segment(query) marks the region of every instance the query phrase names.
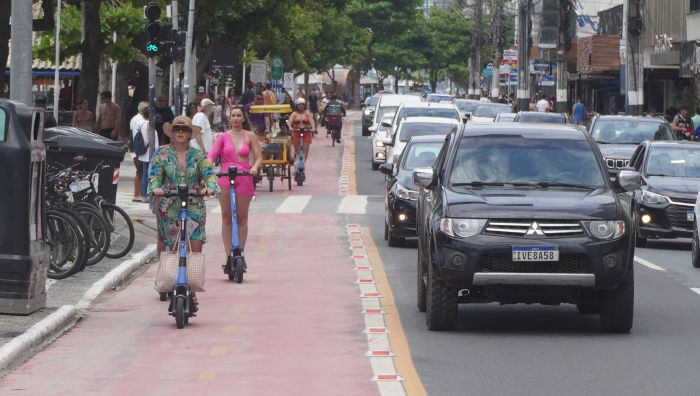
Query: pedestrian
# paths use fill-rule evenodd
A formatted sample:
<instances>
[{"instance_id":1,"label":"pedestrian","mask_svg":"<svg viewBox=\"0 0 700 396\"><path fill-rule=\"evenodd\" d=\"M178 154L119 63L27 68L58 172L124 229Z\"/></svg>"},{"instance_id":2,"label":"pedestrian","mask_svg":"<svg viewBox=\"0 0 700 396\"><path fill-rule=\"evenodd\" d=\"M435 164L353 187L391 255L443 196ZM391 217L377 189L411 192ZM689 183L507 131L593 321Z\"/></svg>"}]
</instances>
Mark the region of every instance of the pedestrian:
<instances>
[{"instance_id":1,"label":"pedestrian","mask_svg":"<svg viewBox=\"0 0 700 396\"><path fill-rule=\"evenodd\" d=\"M147 130L148 119L144 118L144 114L148 114L149 102L140 102L138 105L138 113L132 117L130 121L130 125L129 146L131 150L131 154L136 171L136 175L134 179L134 191L132 201L135 202L147 202L146 196L142 195L146 192L141 187L144 179L143 172L143 166L137 155L133 151L133 140L136 134L140 131ZM147 128L143 128L145 124Z\"/></svg>"},{"instance_id":2,"label":"pedestrian","mask_svg":"<svg viewBox=\"0 0 700 396\"><path fill-rule=\"evenodd\" d=\"M571 112L573 121L575 124L580 125L584 124L585 120L585 106L581 98L577 98L575 103L572 108Z\"/></svg>"},{"instance_id":3,"label":"pedestrian","mask_svg":"<svg viewBox=\"0 0 700 396\"><path fill-rule=\"evenodd\" d=\"M169 144L170 140L164 133L163 129L163 125L167 122L172 122L175 116L172 110L168 105L168 99L164 96L158 97L154 119L155 121L155 128L158 135L158 140L161 145Z\"/></svg>"},{"instance_id":4,"label":"pedestrian","mask_svg":"<svg viewBox=\"0 0 700 396\"><path fill-rule=\"evenodd\" d=\"M144 120L136 130L132 133L132 138L136 136L136 132L140 131L143 137L144 144L146 145L147 149L145 153L138 156L139 162L140 160L142 170L141 187L141 191L148 191L149 175L149 168L152 152L149 144L150 142L150 137L148 131L149 121L149 106L147 105L141 109L141 113ZM159 147L158 134L154 132L154 148L156 149ZM148 202L148 198L144 198L142 202ZM165 124L164 126L164 132L165 130Z\"/></svg>"},{"instance_id":5,"label":"pedestrian","mask_svg":"<svg viewBox=\"0 0 700 396\"><path fill-rule=\"evenodd\" d=\"M197 89L197 93L195 97L195 103L200 103L202 99L206 99L204 98L210 99L210 98L207 92L206 94L205 87L203 86L199 86Z\"/></svg>"},{"instance_id":6,"label":"pedestrian","mask_svg":"<svg viewBox=\"0 0 700 396\"><path fill-rule=\"evenodd\" d=\"M166 135L171 141L171 145L161 147L153 159L153 165L150 171L147 193L154 196L154 206L157 210L158 231L160 236L157 242L159 252L164 251L167 246L172 251L178 242L180 234L180 206L178 197L162 197L165 191L177 189L178 185L184 183L191 189L197 191L204 196L218 195L219 189L216 180L215 172L211 162L202 151L190 147L189 142L200 132L198 127L194 126L189 118L184 116L176 116L172 123L165 123L163 128ZM189 198L187 231L192 252L201 252L203 245L206 241L206 206L203 198L199 196ZM196 312L197 301L196 297L193 292L193 297Z\"/></svg>"},{"instance_id":7,"label":"pedestrian","mask_svg":"<svg viewBox=\"0 0 700 396\"><path fill-rule=\"evenodd\" d=\"M314 121L314 125L318 125L319 117L319 102L320 98L316 89L311 89L308 99L309 111L312 115ZM317 129L313 131L316 136L318 134Z\"/></svg>"},{"instance_id":8,"label":"pedestrian","mask_svg":"<svg viewBox=\"0 0 700 396\"><path fill-rule=\"evenodd\" d=\"M312 131L316 129L311 113L306 109L306 101L302 98L295 99L295 111L290 116L289 123L293 132L293 142L295 150L295 156L299 153L301 148L304 152L304 159L306 164L308 164L310 143L312 142ZM304 135L304 142L301 141L301 135L297 130L302 129L306 132Z\"/></svg>"},{"instance_id":9,"label":"pedestrian","mask_svg":"<svg viewBox=\"0 0 700 396\"><path fill-rule=\"evenodd\" d=\"M70 79L63 79L63 86L59 92L59 109L66 111L71 111L73 104L73 90L70 84ZM50 102L53 103L53 100Z\"/></svg>"},{"instance_id":10,"label":"pedestrian","mask_svg":"<svg viewBox=\"0 0 700 396\"><path fill-rule=\"evenodd\" d=\"M278 92L276 98L277 96L277 103L283 103L285 99L285 96L287 93L286 89L283 87L281 87Z\"/></svg>"},{"instance_id":11,"label":"pedestrian","mask_svg":"<svg viewBox=\"0 0 700 396\"><path fill-rule=\"evenodd\" d=\"M538 112L547 112L550 105L547 95L542 95L541 99L536 103L536 108Z\"/></svg>"},{"instance_id":12,"label":"pedestrian","mask_svg":"<svg viewBox=\"0 0 700 396\"><path fill-rule=\"evenodd\" d=\"M609 114L613 115L617 115L619 112L619 107L617 101L616 96L612 96L610 97L609 110Z\"/></svg>"},{"instance_id":13,"label":"pedestrian","mask_svg":"<svg viewBox=\"0 0 700 396\"><path fill-rule=\"evenodd\" d=\"M531 97L529 104L529 111L537 111L537 103L535 99L535 97Z\"/></svg>"},{"instance_id":14,"label":"pedestrian","mask_svg":"<svg viewBox=\"0 0 700 396\"><path fill-rule=\"evenodd\" d=\"M44 118L44 128L51 128L57 126L57 122L52 112L47 111L47 99L43 96L38 96L35 100L35 107L39 108L43 112Z\"/></svg>"},{"instance_id":15,"label":"pedestrian","mask_svg":"<svg viewBox=\"0 0 700 396\"><path fill-rule=\"evenodd\" d=\"M683 105L672 121L671 127L675 131L677 136L679 140L693 140L694 136L694 132L693 121L689 117L689 111L687 106Z\"/></svg>"},{"instance_id":16,"label":"pedestrian","mask_svg":"<svg viewBox=\"0 0 700 396\"><path fill-rule=\"evenodd\" d=\"M95 124L95 118L94 114L90 111L88 109L89 104L87 100L83 99L79 103L77 111L73 114L72 126L75 127L87 130L92 132Z\"/></svg>"},{"instance_id":17,"label":"pedestrian","mask_svg":"<svg viewBox=\"0 0 700 396\"><path fill-rule=\"evenodd\" d=\"M275 94L271 88L271 84L267 83L263 92L264 104L267 105L276 105L278 102ZM275 123L275 113L267 113L266 115L269 119L268 124L270 125L270 129Z\"/></svg>"},{"instance_id":18,"label":"pedestrian","mask_svg":"<svg viewBox=\"0 0 700 396\"><path fill-rule=\"evenodd\" d=\"M242 94L241 101L240 101L242 105L246 105L253 102L255 98L255 94L254 90L255 84L253 83L249 83L244 93Z\"/></svg>"},{"instance_id":19,"label":"pedestrian","mask_svg":"<svg viewBox=\"0 0 700 396\"><path fill-rule=\"evenodd\" d=\"M196 113L192 120L192 124L200 128L200 133L196 134L194 138L190 141L190 146L202 150L206 156L208 152L211 149L213 141L213 134L210 122L210 118L212 114L215 103L212 100L204 98L200 104L200 111Z\"/></svg>"},{"instance_id":20,"label":"pedestrian","mask_svg":"<svg viewBox=\"0 0 700 396\"><path fill-rule=\"evenodd\" d=\"M195 114L199 111L197 103L193 102L189 102L186 109L186 116L191 119L192 118L193 118Z\"/></svg>"},{"instance_id":21,"label":"pedestrian","mask_svg":"<svg viewBox=\"0 0 700 396\"><path fill-rule=\"evenodd\" d=\"M227 124L229 123L228 119L229 119L232 108L238 106L238 99L233 88L230 88L225 99L224 104L224 123Z\"/></svg>"},{"instance_id":22,"label":"pedestrian","mask_svg":"<svg viewBox=\"0 0 700 396\"><path fill-rule=\"evenodd\" d=\"M270 128L269 119L266 113L252 113L250 108L254 105L257 106L261 106L265 104L262 94L256 94L254 102L248 104L244 106L244 111L252 129L258 136L264 136L270 132Z\"/></svg>"},{"instance_id":23,"label":"pedestrian","mask_svg":"<svg viewBox=\"0 0 700 396\"><path fill-rule=\"evenodd\" d=\"M648 108L647 115L648 117L655 118L659 116L657 113L656 107L652 105L651 104Z\"/></svg>"},{"instance_id":24,"label":"pedestrian","mask_svg":"<svg viewBox=\"0 0 700 396\"><path fill-rule=\"evenodd\" d=\"M107 138L114 139L118 137L121 127L121 110L119 106L112 101L112 93L109 91L103 91L100 95L101 104L99 108L98 118L94 130L102 136Z\"/></svg>"},{"instance_id":25,"label":"pedestrian","mask_svg":"<svg viewBox=\"0 0 700 396\"><path fill-rule=\"evenodd\" d=\"M229 166L236 166L239 170L248 172L254 175L257 174L262 162L262 150L257 136L254 132L245 129L245 113L241 107L232 108L230 120L230 129L219 136L209 152L209 159L213 161L220 160L222 172L226 172ZM236 191L236 212L241 250L243 252L245 247L248 233L248 221L250 204L254 195L254 185L253 178L249 176L238 176L235 181ZM228 177L220 177L217 184L223 193L219 197L222 220L221 234L223 243L227 250L228 255L231 246L232 230L231 202L228 190L230 186Z\"/></svg>"}]
</instances>

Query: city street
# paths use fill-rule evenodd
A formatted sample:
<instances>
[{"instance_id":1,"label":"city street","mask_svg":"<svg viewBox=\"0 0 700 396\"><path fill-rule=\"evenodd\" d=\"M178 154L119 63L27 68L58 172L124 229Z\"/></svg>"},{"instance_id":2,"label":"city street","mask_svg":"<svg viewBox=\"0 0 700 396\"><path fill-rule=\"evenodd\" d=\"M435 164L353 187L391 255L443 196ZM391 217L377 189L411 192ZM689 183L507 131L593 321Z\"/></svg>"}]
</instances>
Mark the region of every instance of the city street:
<instances>
[{"instance_id":1,"label":"city street","mask_svg":"<svg viewBox=\"0 0 700 396\"><path fill-rule=\"evenodd\" d=\"M312 147L307 184L287 192L278 181L275 192L260 191L252 207L250 240L246 253L250 268L243 285L229 283L218 270L223 251L219 236L220 219L216 201L209 201L206 292L199 295L201 310L184 330L179 331L152 289L155 264L123 288L107 294L77 326L1 380L2 394L186 394L224 394L234 390L236 394L372 394L399 381L378 379L378 357L365 357L378 350L370 332L382 327L388 332L393 364L407 394L461 395L466 394L532 395L546 394L695 395L700 384L694 373L700 348L696 341L700 318L699 272L690 265L689 240L650 242L648 248L637 250L635 326L629 335L612 335L600 332L597 315L579 315L574 306L508 305L461 305L458 331L429 332L415 304L415 242L409 240L403 248L389 248L383 238L383 175L369 168L369 139L359 136L359 116L353 112L345 124L355 129L353 141L332 149L321 132ZM356 249L365 253L380 298L372 298L353 273L363 259ZM369 307L376 300L383 311L385 327L375 326ZM354 267L348 249L353 248ZM402 394L395 388L386 394ZM349 170L347 178L337 176Z\"/></svg>"}]
</instances>

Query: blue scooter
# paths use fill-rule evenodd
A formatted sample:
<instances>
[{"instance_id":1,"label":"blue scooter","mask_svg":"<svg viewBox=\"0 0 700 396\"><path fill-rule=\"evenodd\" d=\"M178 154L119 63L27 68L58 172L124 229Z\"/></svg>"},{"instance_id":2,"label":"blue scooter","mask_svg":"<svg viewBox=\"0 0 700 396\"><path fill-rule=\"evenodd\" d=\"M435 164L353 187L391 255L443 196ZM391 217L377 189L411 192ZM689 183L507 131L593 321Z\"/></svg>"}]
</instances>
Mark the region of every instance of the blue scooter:
<instances>
[{"instance_id":1,"label":"blue scooter","mask_svg":"<svg viewBox=\"0 0 700 396\"><path fill-rule=\"evenodd\" d=\"M190 190L186 184L179 184L176 190L167 191L161 196L170 197L177 196L180 200L180 228L179 259L178 278L172 296L168 310L170 315L175 317L177 329L182 329L188 323L189 317L194 316L197 309L194 300L194 296L188 282L186 270L187 262L187 243L188 197L201 196L201 193L195 190ZM163 299L163 293L161 293L161 299Z\"/></svg>"},{"instance_id":2,"label":"blue scooter","mask_svg":"<svg viewBox=\"0 0 700 396\"><path fill-rule=\"evenodd\" d=\"M248 172L238 171L237 166L229 166L228 172L221 172L216 174L219 177L229 176L229 191L232 220L232 235L231 248L226 262L222 267L224 273L228 275L228 279L237 283L242 283L244 275L247 269L247 266L241 250L237 220L235 186L235 180L236 176L254 176Z\"/></svg>"}]
</instances>

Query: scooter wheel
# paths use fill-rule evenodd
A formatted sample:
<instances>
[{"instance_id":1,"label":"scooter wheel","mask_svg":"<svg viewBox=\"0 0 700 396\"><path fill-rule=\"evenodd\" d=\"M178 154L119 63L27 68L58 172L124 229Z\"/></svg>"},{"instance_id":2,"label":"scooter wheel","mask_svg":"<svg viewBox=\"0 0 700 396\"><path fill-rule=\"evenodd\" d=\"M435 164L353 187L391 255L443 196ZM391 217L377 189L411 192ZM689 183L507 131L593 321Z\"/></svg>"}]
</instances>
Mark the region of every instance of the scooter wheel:
<instances>
[{"instance_id":1,"label":"scooter wheel","mask_svg":"<svg viewBox=\"0 0 700 396\"><path fill-rule=\"evenodd\" d=\"M186 317L185 308L185 296L177 296L175 302L175 313L176 325L178 329L184 328L185 322L185 315Z\"/></svg>"},{"instance_id":2,"label":"scooter wheel","mask_svg":"<svg viewBox=\"0 0 700 396\"><path fill-rule=\"evenodd\" d=\"M167 297L167 293L165 292L159 292L159 297L160 301L166 301Z\"/></svg>"},{"instance_id":3,"label":"scooter wheel","mask_svg":"<svg viewBox=\"0 0 700 396\"><path fill-rule=\"evenodd\" d=\"M245 274L246 269L246 265L244 259L241 257L239 257L234 260L234 281L239 284L243 282L244 272Z\"/></svg>"}]
</instances>

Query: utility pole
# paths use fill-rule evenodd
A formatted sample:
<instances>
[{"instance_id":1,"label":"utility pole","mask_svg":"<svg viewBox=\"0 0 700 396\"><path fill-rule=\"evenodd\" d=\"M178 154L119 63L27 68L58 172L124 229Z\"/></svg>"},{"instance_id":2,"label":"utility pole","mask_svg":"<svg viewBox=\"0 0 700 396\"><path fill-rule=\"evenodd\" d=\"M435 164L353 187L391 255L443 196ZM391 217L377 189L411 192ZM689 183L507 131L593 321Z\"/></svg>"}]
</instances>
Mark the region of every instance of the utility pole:
<instances>
[{"instance_id":1,"label":"utility pole","mask_svg":"<svg viewBox=\"0 0 700 396\"><path fill-rule=\"evenodd\" d=\"M559 0L559 23L557 53L557 69L556 92L556 111L560 113L564 113L568 111L568 73L565 56L570 46L569 17L571 13L571 0Z\"/></svg>"},{"instance_id":2,"label":"utility pole","mask_svg":"<svg viewBox=\"0 0 700 396\"><path fill-rule=\"evenodd\" d=\"M482 64L481 59L481 54L483 30L482 15L483 17L483 0L474 0L474 6L473 15L474 19L473 40L472 66L470 69L470 85L468 93L470 99L479 99L481 95L480 85Z\"/></svg>"},{"instance_id":3,"label":"utility pole","mask_svg":"<svg viewBox=\"0 0 700 396\"><path fill-rule=\"evenodd\" d=\"M494 0L492 14L493 12L493 18L492 22L493 26L493 34L495 54L494 54L491 95L491 102L498 102L500 94L500 66L505 44L503 15L504 7L503 0Z\"/></svg>"},{"instance_id":4,"label":"utility pole","mask_svg":"<svg viewBox=\"0 0 700 396\"><path fill-rule=\"evenodd\" d=\"M518 89L517 93L518 109L526 111L529 109L529 103L530 99L529 86L529 32L528 15L530 0L518 0L518 60Z\"/></svg>"},{"instance_id":5,"label":"utility pole","mask_svg":"<svg viewBox=\"0 0 700 396\"><path fill-rule=\"evenodd\" d=\"M188 26L186 38L185 55L183 94L183 105L182 114L186 113L186 107L190 100L190 82L192 70L191 64L192 54L193 28L194 22L195 0L190 0L189 4L188 21Z\"/></svg>"},{"instance_id":6,"label":"utility pole","mask_svg":"<svg viewBox=\"0 0 700 396\"><path fill-rule=\"evenodd\" d=\"M11 41L12 55L10 65L11 69L10 82L10 98L23 103L31 107L33 106L32 87L32 2L24 0L12 0L11 5Z\"/></svg>"},{"instance_id":7,"label":"utility pole","mask_svg":"<svg viewBox=\"0 0 700 396\"><path fill-rule=\"evenodd\" d=\"M180 108L179 101L179 61L173 60L171 67L171 76L170 80L171 84L170 92L171 90L170 100L172 101L172 105L176 112ZM179 25L178 0L172 0L171 7L171 15L173 27L173 31L179 31Z\"/></svg>"},{"instance_id":8,"label":"utility pole","mask_svg":"<svg viewBox=\"0 0 700 396\"><path fill-rule=\"evenodd\" d=\"M644 32L644 20L642 14L642 10L644 6L644 0L625 0L623 4L623 36L627 35L625 40L626 48L625 77L626 84L625 85L627 114L634 115L640 115L643 113L644 101L643 72L642 51L642 43Z\"/></svg>"}]
</instances>

